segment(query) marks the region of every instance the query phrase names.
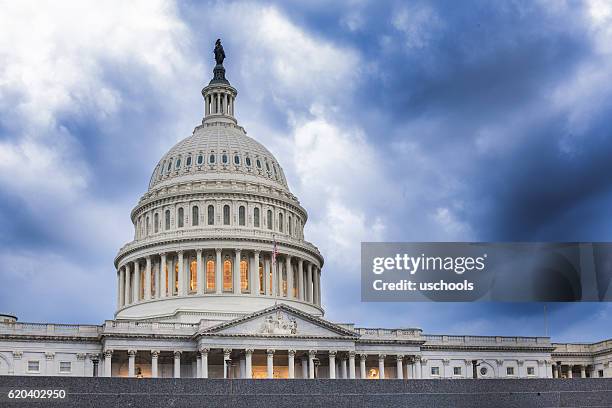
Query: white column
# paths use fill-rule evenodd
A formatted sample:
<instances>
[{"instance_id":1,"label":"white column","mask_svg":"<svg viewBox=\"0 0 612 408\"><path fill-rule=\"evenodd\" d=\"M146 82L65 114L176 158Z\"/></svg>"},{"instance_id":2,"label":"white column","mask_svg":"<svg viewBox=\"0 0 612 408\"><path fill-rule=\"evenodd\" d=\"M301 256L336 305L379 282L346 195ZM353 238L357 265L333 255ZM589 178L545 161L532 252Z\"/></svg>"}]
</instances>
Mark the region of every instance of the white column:
<instances>
[{"instance_id":1,"label":"white column","mask_svg":"<svg viewBox=\"0 0 612 408\"><path fill-rule=\"evenodd\" d=\"M228 113L228 100L227 96L228 96L225 92L223 95L223 113L226 114Z\"/></svg>"},{"instance_id":2,"label":"white column","mask_svg":"<svg viewBox=\"0 0 612 408\"><path fill-rule=\"evenodd\" d=\"M174 351L174 364L173 377L176 378L180 378L181 362L181 351Z\"/></svg>"},{"instance_id":3,"label":"white column","mask_svg":"<svg viewBox=\"0 0 612 408\"><path fill-rule=\"evenodd\" d=\"M350 351L349 354L349 379L355 379L356 374L355 371L355 353L354 351Z\"/></svg>"},{"instance_id":4,"label":"white column","mask_svg":"<svg viewBox=\"0 0 612 408\"><path fill-rule=\"evenodd\" d=\"M384 379L385 377L385 368L384 361L386 356L383 354L379 354L378 358L379 368L379 379Z\"/></svg>"},{"instance_id":5,"label":"white column","mask_svg":"<svg viewBox=\"0 0 612 408\"><path fill-rule=\"evenodd\" d=\"M573 378L573 365L568 365L568 378Z\"/></svg>"},{"instance_id":6,"label":"white column","mask_svg":"<svg viewBox=\"0 0 612 408\"><path fill-rule=\"evenodd\" d=\"M397 373L396 375L397 379L403 379L403 356L401 355L397 355L396 358L396 369Z\"/></svg>"},{"instance_id":7,"label":"white column","mask_svg":"<svg viewBox=\"0 0 612 408\"><path fill-rule=\"evenodd\" d=\"M288 350L288 378L291 379L295 378L295 359L294 361L295 354L295 350Z\"/></svg>"},{"instance_id":8,"label":"white column","mask_svg":"<svg viewBox=\"0 0 612 408\"><path fill-rule=\"evenodd\" d=\"M418 379L422 378L421 358L420 356L415 356L415 378Z\"/></svg>"},{"instance_id":9,"label":"white column","mask_svg":"<svg viewBox=\"0 0 612 408\"><path fill-rule=\"evenodd\" d=\"M308 360L309 376L310 380L315 378L315 374L314 359L316 355L316 351L314 350L309 350L308 355Z\"/></svg>"},{"instance_id":10,"label":"white column","mask_svg":"<svg viewBox=\"0 0 612 408\"><path fill-rule=\"evenodd\" d=\"M320 282L320 269L317 267L315 267L315 301L314 299L315 304L319 305L320 307L321 303Z\"/></svg>"},{"instance_id":11,"label":"white column","mask_svg":"<svg viewBox=\"0 0 612 408\"><path fill-rule=\"evenodd\" d=\"M231 367L231 361L230 357L232 349L231 349L225 348L227 349L223 349L224 356L223 361L223 378L228 378L228 371L229 371L228 367Z\"/></svg>"},{"instance_id":12,"label":"white column","mask_svg":"<svg viewBox=\"0 0 612 408\"><path fill-rule=\"evenodd\" d=\"M361 379L365 379L367 378L366 367L366 361L367 355L365 354L360 354L360 377Z\"/></svg>"},{"instance_id":13,"label":"white column","mask_svg":"<svg viewBox=\"0 0 612 408\"><path fill-rule=\"evenodd\" d=\"M126 304L125 299L125 293L126 295L125 286L125 266L120 267L119 283L119 287L120 295L118 308L122 307Z\"/></svg>"},{"instance_id":14,"label":"white column","mask_svg":"<svg viewBox=\"0 0 612 408\"><path fill-rule=\"evenodd\" d=\"M221 102L220 93L217 93L216 96L217 102L217 106L216 113L221 113Z\"/></svg>"},{"instance_id":15,"label":"white column","mask_svg":"<svg viewBox=\"0 0 612 408\"><path fill-rule=\"evenodd\" d=\"M300 360L301 362L301 368L302 378L304 379L308 378L308 360L306 356L302 356Z\"/></svg>"},{"instance_id":16,"label":"white column","mask_svg":"<svg viewBox=\"0 0 612 408\"><path fill-rule=\"evenodd\" d=\"M276 351L272 349L268 349L267 352L267 378L272 379L273 377L273 361L274 351Z\"/></svg>"},{"instance_id":17,"label":"white column","mask_svg":"<svg viewBox=\"0 0 612 408\"><path fill-rule=\"evenodd\" d=\"M209 349L207 348L202 348L204 349L200 349L201 359L201 377L204 378L208 378L208 355Z\"/></svg>"},{"instance_id":18,"label":"white column","mask_svg":"<svg viewBox=\"0 0 612 408\"><path fill-rule=\"evenodd\" d=\"M112 358L113 350L107 350L105 351L104 352L104 377L111 377L112 375Z\"/></svg>"},{"instance_id":19,"label":"white column","mask_svg":"<svg viewBox=\"0 0 612 408\"><path fill-rule=\"evenodd\" d=\"M581 378L586 378L586 369L585 365L581 365L580 368L581 366Z\"/></svg>"},{"instance_id":20,"label":"white column","mask_svg":"<svg viewBox=\"0 0 612 408\"><path fill-rule=\"evenodd\" d=\"M131 288L131 269L129 263L125 265L124 266L125 272L124 293L124 305L127 305L131 303L130 300L130 296L132 291Z\"/></svg>"},{"instance_id":21,"label":"white column","mask_svg":"<svg viewBox=\"0 0 612 408\"><path fill-rule=\"evenodd\" d=\"M259 269L260 255L260 251L254 251L254 259L253 261L254 265L251 276L252 276L251 281L251 294L259 297L261 288L260 289ZM265 277L264 282L265 284Z\"/></svg>"},{"instance_id":22,"label":"white column","mask_svg":"<svg viewBox=\"0 0 612 408\"><path fill-rule=\"evenodd\" d=\"M139 298L140 294L140 276L139 265L138 261L135 261L134 264L133 295L133 303L136 303L141 299Z\"/></svg>"},{"instance_id":23,"label":"white column","mask_svg":"<svg viewBox=\"0 0 612 408\"><path fill-rule=\"evenodd\" d=\"M203 295L204 293L205 283L204 270L202 258L202 249L197 249L196 251L197 263L197 294L199 295Z\"/></svg>"},{"instance_id":24,"label":"white column","mask_svg":"<svg viewBox=\"0 0 612 408\"><path fill-rule=\"evenodd\" d=\"M333 351L329 351L329 378L331 379L335 379L336 377L336 362L335 364L336 351L331 350Z\"/></svg>"},{"instance_id":25,"label":"white column","mask_svg":"<svg viewBox=\"0 0 612 408\"><path fill-rule=\"evenodd\" d=\"M307 296L306 301L312 303L313 303L313 264L309 262L308 267L306 291Z\"/></svg>"},{"instance_id":26,"label":"white column","mask_svg":"<svg viewBox=\"0 0 612 408\"><path fill-rule=\"evenodd\" d=\"M244 378L251 379L252 377L252 355L254 351L253 349L246 349L245 352L245 374Z\"/></svg>"},{"instance_id":27,"label":"white column","mask_svg":"<svg viewBox=\"0 0 612 408\"><path fill-rule=\"evenodd\" d=\"M298 261L298 299L303 301L304 299L304 280L303 259L300 258Z\"/></svg>"},{"instance_id":28,"label":"white column","mask_svg":"<svg viewBox=\"0 0 612 408\"><path fill-rule=\"evenodd\" d=\"M222 249L220 248L216 248L215 251L216 251L215 274L215 290L217 294L221 294L223 289L222 265Z\"/></svg>"},{"instance_id":29,"label":"white column","mask_svg":"<svg viewBox=\"0 0 612 408\"><path fill-rule=\"evenodd\" d=\"M158 376L158 359L160 351L158 350L152 350L151 353L151 377L153 378L157 378Z\"/></svg>"},{"instance_id":30,"label":"white column","mask_svg":"<svg viewBox=\"0 0 612 408\"><path fill-rule=\"evenodd\" d=\"M166 280L167 274L167 262L166 253L163 253L159 256L161 256L160 271L160 283L159 290L160 292L159 297L165 298L167 296L166 292L167 292Z\"/></svg>"},{"instance_id":31,"label":"white column","mask_svg":"<svg viewBox=\"0 0 612 408\"><path fill-rule=\"evenodd\" d=\"M286 261L286 265L287 287L287 298L289 299L294 299L293 292L294 280L292 264L291 263L291 256L287 255L285 261Z\"/></svg>"},{"instance_id":32,"label":"white column","mask_svg":"<svg viewBox=\"0 0 612 408\"><path fill-rule=\"evenodd\" d=\"M135 377L135 362L136 350L129 350L127 351L128 357L128 377L133 378L131 377Z\"/></svg>"},{"instance_id":33,"label":"white column","mask_svg":"<svg viewBox=\"0 0 612 408\"><path fill-rule=\"evenodd\" d=\"M473 378L473 364L472 360L465 360L465 368L466 372L465 373L464 378Z\"/></svg>"},{"instance_id":34,"label":"white column","mask_svg":"<svg viewBox=\"0 0 612 408\"><path fill-rule=\"evenodd\" d=\"M553 378L558 378L558 365L556 364L552 364L552 370Z\"/></svg>"},{"instance_id":35,"label":"white column","mask_svg":"<svg viewBox=\"0 0 612 408\"><path fill-rule=\"evenodd\" d=\"M342 357L340 361L341 373L341 377L342 379L346 379L348 378L347 367L347 361L346 357Z\"/></svg>"},{"instance_id":36,"label":"white column","mask_svg":"<svg viewBox=\"0 0 612 408\"><path fill-rule=\"evenodd\" d=\"M184 259L184 252L182 251L178 251L177 256L178 254L178 296L184 296L185 294L185 282Z\"/></svg>"},{"instance_id":37,"label":"white column","mask_svg":"<svg viewBox=\"0 0 612 408\"><path fill-rule=\"evenodd\" d=\"M272 292L272 289L270 283L270 276L271 272L270 268L271 264L270 259L267 255L264 259L264 288L265 296L271 296Z\"/></svg>"},{"instance_id":38,"label":"white column","mask_svg":"<svg viewBox=\"0 0 612 408\"><path fill-rule=\"evenodd\" d=\"M144 286L145 284L144 291L144 300L150 300L151 298L151 257L147 255L146 259L145 278Z\"/></svg>"},{"instance_id":39,"label":"white column","mask_svg":"<svg viewBox=\"0 0 612 408\"><path fill-rule=\"evenodd\" d=\"M235 249L234 275L233 278L233 290L234 294L240 294L241 292L241 277L240 268L241 254L241 250L239 249Z\"/></svg>"}]
</instances>

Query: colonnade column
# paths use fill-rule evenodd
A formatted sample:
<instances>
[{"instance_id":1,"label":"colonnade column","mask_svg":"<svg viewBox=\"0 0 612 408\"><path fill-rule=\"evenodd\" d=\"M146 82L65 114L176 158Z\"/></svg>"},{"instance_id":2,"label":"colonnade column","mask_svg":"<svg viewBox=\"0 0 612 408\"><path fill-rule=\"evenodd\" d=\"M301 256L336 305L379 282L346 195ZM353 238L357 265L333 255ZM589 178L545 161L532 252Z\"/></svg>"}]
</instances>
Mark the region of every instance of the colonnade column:
<instances>
[{"instance_id":1,"label":"colonnade column","mask_svg":"<svg viewBox=\"0 0 612 408\"><path fill-rule=\"evenodd\" d=\"M272 379L273 377L273 358L275 350L271 349L267 349L267 378Z\"/></svg>"},{"instance_id":2,"label":"colonnade column","mask_svg":"<svg viewBox=\"0 0 612 408\"><path fill-rule=\"evenodd\" d=\"M341 376L341 378L345 379L348 377L347 370L347 360L346 356L342 356L340 360Z\"/></svg>"},{"instance_id":3,"label":"colonnade column","mask_svg":"<svg viewBox=\"0 0 612 408\"><path fill-rule=\"evenodd\" d=\"M314 359L316 355L316 351L314 350L309 350L308 355L308 360L309 376L310 380L315 378L315 374Z\"/></svg>"},{"instance_id":4,"label":"colonnade column","mask_svg":"<svg viewBox=\"0 0 612 408\"><path fill-rule=\"evenodd\" d=\"M128 377L135 377L135 362L136 350L128 350L127 355L128 353Z\"/></svg>"},{"instance_id":5,"label":"colonnade column","mask_svg":"<svg viewBox=\"0 0 612 408\"><path fill-rule=\"evenodd\" d=\"M185 294L185 290L184 285L185 287L184 270L184 253L182 250L177 252L178 260L178 288L177 295L180 296L184 296Z\"/></svg>"},{"instance_id":6,"label":"colonnade column","mask_svg":"<svg viewBox=\"0 0 612 408\"><path fill-rule=\"evenodd\" d=\"M295 378L295 363L294 359L295 355L295 350L288 350L288 378L291 379Z\"/></svg>"},{"instance_id":7,"label":"colonnade column","mask_svg":"<svg viewBox=\"0 0 612 408\"><path fill-rule=\"evenodd\" d=\"M252 269L250 287L251 285L251 294L259 297L261 288L260 287L259 269L260 255L260 251L255 250L253 256L253 261L254 265ZM264 285L265 283L265 277L264 279Z\"/></svg>"},{"instance_id":8,"label":"colonnade column","mask_svg":"<svg viewBox=\"0 0 612 408\"><path fill-rule=\"evenodd\" d=\"M581 378L586 378L586 367L585 365L581 365Z\"/></svg>"},{"instance_id":9,"label":"colonnade column","mask_svg":"<svg viewBox=\"0 0 612 408\"><path fill-rule=\"evenodd\" d=\"M314 278L313 287L313 303L319 305L319 271L318 267L315 266L313 269L313 280Z\"/></svg>"},{"instance_id":10,"label":"colonnade column","mask_svg":"<svg viewBox=\"0 0 612 408\"><path fill-rule=\"evenodd\" d=\"M573 378L573 365L568 365L568 378Z\"/></svg>"},{"instance_id":11,"label":"colonnade column","mask_svg":"<svg viewBox=\"0 0 612 408\"><path fill-rule=\"evenodd\" d=\"M157 378L158 376L158 359L160 351L158 350L152 350L151 353L151 374L152 378Z\"/></svg>"},{"instance_id":12,"label":"colonnade column","mask_svg":"<svg viewBox=\"0 0 612 408\"><path fill-rule=\"evenodd\" d=\"M360 378L362 379L366 379L367 374L366 371L366 363L367 355L365 354L360 354Z\"/></svg>"},{"instance_id":13,"label":"colonnade column","mask_svg":"<svg viewBox=\"0 0 612 408\"><path fill-rule=\"evenodd\" d=\"M336 351L331 350L333 351L329 351L329 378L331 379L335 379L336 377L336 365L335 363Z\"/></svg>"},{"instance_id":14,"label":"colonnade column","mask_svg":"<svg viewBox=\"0 0 612 408\"><path fill-rule=\"evenodd\" d=\"M298 299L303 301L304 299L304 280L303 259L300 258L298 261Z\"/></svg>"},{"instance_id":15,"label":"colonnade column","mask_svg":"<svg viewBox=\"0 0 612 408\"><path fill-rule=\"evenodd\" d=\"M378 358L379 370L379 379L384 379L385 377L385 357L387 357L383 354L379 354Z\"/></svg>"},{"instance_id":16,"label":"colonnade column","mask_svg":"<svg viewBox=\"0 0 612 408\"><path fill-rule=\"evenodd\" d=\"M132 303L136 303L139 301L140 291L140 276L139 265L138 261L134 261L134 271L133 288Z\"/></svg>"},{"instance_id":17,"label":"colonnade column","mask_svg":"<svg viewBox=\"0 0 612 408\"><path fill-rule=\"evenodd\" d=\"M233 293L236 294L240 294L241 292L241 277L240 266L241 256L240 258L241 253L241 249L235 249L234 275L233 276Z\"/></svg>"},{"instance_id":18,"label":"colonnade column","mask_svg":"<svg viewBox=\"0 0 612 408\"><path fill-rule=\"evenodd\" d=\"M399 379L403 379L403 356L401 355L397 355L396 358L396 378Z\"/></svg>"},{"instance_id":19,"label":"colonnade column","mask_svg":"<svg viewBox=\"0 0 612 408\"><path fill-rule=\"evenodd\" d=\"M229 363L231 367L231 361L230 356L232 349L227 348L222 350L224 355L223 360L223 378L228 378L228 365Z\"/></svg>"},{"instance_id":20,"label":"colonnade column","mask_svg":"<svg viewBox=\"0 0 612 408\"><path fill-rule=\"evenodd\" d=\"M126 304L125 299L125 266L121 266L123 267L120 267L119 276L119 301L118 308L122 307Z\"/></svg>"},{"instance_id":21,"label":"colonnade column","mask_svg":"<svg viewBox=\"0 0 612 408\"><path fill-rule=\"evenodd\" d=\"M107 350L105 351L104 352L104 377L111 377L112 375L112 360L113 350Z\"/></svg>"},{"instance_id":22,"label":"colonnade column","mask_svg":"<svg viewBox=\"0 0 612 408\"><path fill-rule=\"evenodd\" d=\"M173 377L176 378L180 378L181 362L181 351L174 351L174 364Z\"/></svg>"},{"instance_id":23,"label":"colonnade column","mask_svg":"<svg viewBox=\"0 0 612 408\"><path fill-rule=\"evenodd\" d=\"M294 280L293 269L291 263L291 256L287 255L285 260L286 262L287 287L287 298L289 299L293 299L294 297L293 289L294 287Z\"/></svg>"},{"instance_id":24,"label":"colonnade column","mask_svg":"<svg viewBox=\"0 0 612 408\"><path fill-rule=\"evenodd\" d=\"M308 378L308 360L307 356L302 356L300 360L301 362L301 368L302 378L304 379Z\"/></svg>"},{"instance_id":25,"label":"colonnade column","mask_svg":"<svg viewBox=\"0 0 612 408\"><path fill-rule=\"evenodd\" d=\"M254 351L253 349L246 349L245 352L245 374L244 378L251 379L252 377L252 355Z\"/></svg>"},{"instance_id":26,"label":"colonnade column","mask_svg":"<svg viewBox=\"0 0 612 408\"><path fill-rule=\"evenodd\" d=\"M160 274L160 296L164 299L167 295L167 262L166 253L162 253L161 255Z\"/></svg>"},{"instance_id":27,"label":"colonnade column","mask_svg":"<svg viewBox=\"0 0 612 408\"><path fill-rule=\"evenodd\" d=\"M202 249L197 249L196 251L197 273L197 294L199 295L203 295L204 293L205 284L204 269L202 259Z\"/></svg>"},{"instance_id":28,"label":"colonnade column","mask_svg":"<svg viewBox=\"0 0 612 408\"><path fill-rule=\"evenodd\" d=\"M222 268L222 249L220 248L216 248L215 251L216 251L215 274L215 290L217 294L221 294L223 289Z\"/></svg>"},{"instance_id":29,"label":"colonnade column","mask_svg":"<svg viewBox=\"0 0 612 408\"><path fill-rule=\"evenodd\" d=\"M421 361L421 357L419 356L415 356L415 378L418 379L422 378Z\"/></svg>"},{"instance_id":30,"label":"colonnade column","mask_svg":"<svg viewBox=\"0 0 612 408\"><path fill-rule=\"evenodd\" d=\"M553 378L558 378L558 368L557 364L552 364L552 370Z\"/></svg>"},{"instance_id":31,"label":"colonnade column","mask_svg":"<svg viewBox=\"0 0 612 408\"><path fill-rule=\"evenodd\" d=\"M146 260L145 276L144 285L145 285L144 290L144 300L150 300L151 298L151 257L147 255Z\"/></svg>"},{"instance_id":32,"label":"colonnade column","mask_svg":"<svg viewBox=\"0 0 612 408\"><path fill-rule=\"evenodd\" d=\"M309 263L308 267L307 282L307 297L306 301L312 303L313 303L313 264Z\"/></svg>"},{"instance_id":33,"label":"colonnade column","mask_svg":"<svg viewBox=\"0 0 612 408\"><path fill-rule=\"evenodd\" d=\"M201 359L200 357L201 364L201 368L200 372L202 378L208 378L208 355L209 349L207 348L201 348L200 351Z\"/></svg>"},{"instance_id":34,"label":"colonnade column","mask_svg":"<svg viewBox=\"0 0 612 408\"><path fill-rule=\"evenodd\" d=\"M354 351L350 351L349 354L349 379L355 379L355 374L356 376L355 369L355 353Z\"/></svg>"}]
</instances>

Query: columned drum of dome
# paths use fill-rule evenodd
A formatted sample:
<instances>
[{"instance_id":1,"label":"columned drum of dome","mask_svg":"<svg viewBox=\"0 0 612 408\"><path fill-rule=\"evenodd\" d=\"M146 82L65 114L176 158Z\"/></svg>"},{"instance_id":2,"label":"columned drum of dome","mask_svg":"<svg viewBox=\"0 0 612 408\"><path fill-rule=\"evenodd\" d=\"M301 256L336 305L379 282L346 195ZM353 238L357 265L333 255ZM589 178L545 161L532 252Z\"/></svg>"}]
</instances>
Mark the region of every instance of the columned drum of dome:
<instances>
[{"instance_id":1,"label":"columned drum of dome","mask_svg":"<svg viewBox=\"0 0 612 408\"><path fill-rule=\"evenodd\" d=\"M235 118L235 101L237 92L225 77L225 69L222 64L225 55L220 44L222 55L214 69L213 79L202 91L205 104L203 123L195 128L192 135L179 142L163 156L154 170L147 191L130 214L135 228L134 240L121 248L115 260L117 271L117 319L183 321L226 320L282 303L316 316L324 315L320 300L320 276L323 259L317 248L304 239L303 231L308 214L289 189L283 170L276 158L262 145L247 135Z\"/></svg>"}]
</instances>

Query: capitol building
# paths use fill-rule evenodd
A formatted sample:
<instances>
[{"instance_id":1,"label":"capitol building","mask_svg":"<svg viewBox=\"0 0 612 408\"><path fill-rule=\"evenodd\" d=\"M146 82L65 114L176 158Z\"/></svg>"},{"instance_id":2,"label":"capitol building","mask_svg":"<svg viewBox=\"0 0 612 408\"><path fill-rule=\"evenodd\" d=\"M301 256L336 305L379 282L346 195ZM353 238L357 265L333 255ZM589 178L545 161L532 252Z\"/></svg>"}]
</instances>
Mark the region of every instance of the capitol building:
<instances>
[{"instance_id":1,"label":"capitol building","mask_svg":"<svg viewBox=\"0 0 612 408\"><path fill-rule=\"evenodd\" d=\"M217 40L213 78L203 90L204 118L191 135L170 148L154 168L147 190L131 212L135 238L121 248L115 258L117 308L113 319L98 325L23 323L12 316L0 314L0 375L199 378L312 378L375 379L547 378L612 377L612 339L592 344L556 344L547 337L523 337L430 335L417 328L369 328L326 320L321 296L325 280L324 256L303 234L309 214L289 188L282 166L267 148L248 135L236 118L236 90L225 77L223 48Z\"/></svg>"}]
</instances>

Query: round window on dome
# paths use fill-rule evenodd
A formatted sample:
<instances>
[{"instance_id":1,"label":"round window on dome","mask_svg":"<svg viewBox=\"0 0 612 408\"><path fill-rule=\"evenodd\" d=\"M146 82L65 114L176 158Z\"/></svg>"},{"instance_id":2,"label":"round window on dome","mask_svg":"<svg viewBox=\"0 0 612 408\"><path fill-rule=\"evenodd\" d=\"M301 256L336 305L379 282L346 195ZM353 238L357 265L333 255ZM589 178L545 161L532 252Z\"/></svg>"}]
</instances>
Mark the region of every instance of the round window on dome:
<instances>
[{"instance_id":1,"label":"round window on dome","mask_svg":"<svg viewBox=\"0 0 612 408\"><path fill-rule=\"evenodd\" d=\"M257 168L261 169L262 165L261 167L261 161L258 159L256 159L256 162Z\"/></svg>"},{"instance_id":2,"label":"round window on dome","mask_svg":"<svg viewBox=\"0 0 612 408\"><path fill-rule=\"evenodd\" d=\"M203 163L203 157L202 155L198 155L197 160L197 164L200 165Z\"/></svg>"},{"instance_id":3,"label":"round window on dome","mask_svg":"<svg viewBox=\"0 0 612 408\"><path fill-rule=\"evenodd\" d=\"M234 163L237 165L241 164L240 163L240 157L237 155L235 155L234 158Z\"/></svg>"},{"instance_id":4,"label":"round window on dome","mask_svg":"<svg viewBox=\"0 0 612 408\"><path fill-rule=\"evenodd\" d=\"M188 156L186 160L186 166L191 166L192 162L192 157L190 156Z\"/></svg>"},{"instance_id":5,"label":"round window on dome","mask_svg":"<svg viewBox=\"0 0 612 408\"><path fill-rule=\"evenodd\" d=\"M213 154L212 153L209 157L209 162L210 164L214 164L215 162L215 155Z\"/></svg>"},{"instance_id":6,"label":"round window on dome","mask_svg":"<svg viewBox=\"0 0 612 408\"><path fill-rule=\"evenodd\" d=\"M251 167L249 166L251 166L251 161L250 157L246 157L245 161L247 166Z\"/></svg>"},{"instance_id":7,"label":"round window on dome","mask_svg":"<svg viewBox=\"0 0 612 408\"><path fill-rule=\"evenodd\" d=\"M222 157L222 162L223 164L227 164L228 162L228 158L227 154L223 154Z\"/></svg>"}]
</instances>

